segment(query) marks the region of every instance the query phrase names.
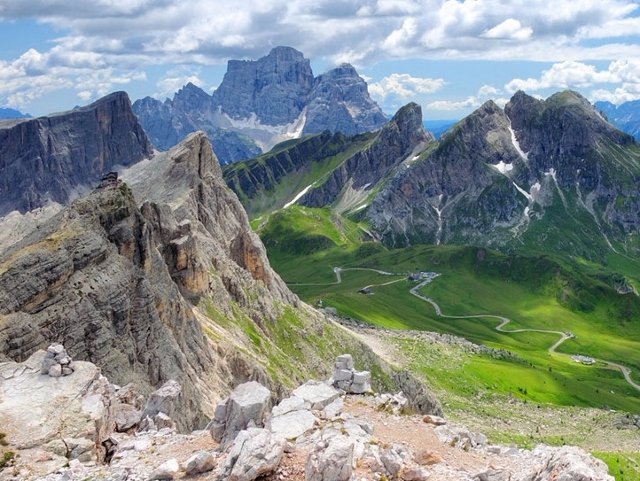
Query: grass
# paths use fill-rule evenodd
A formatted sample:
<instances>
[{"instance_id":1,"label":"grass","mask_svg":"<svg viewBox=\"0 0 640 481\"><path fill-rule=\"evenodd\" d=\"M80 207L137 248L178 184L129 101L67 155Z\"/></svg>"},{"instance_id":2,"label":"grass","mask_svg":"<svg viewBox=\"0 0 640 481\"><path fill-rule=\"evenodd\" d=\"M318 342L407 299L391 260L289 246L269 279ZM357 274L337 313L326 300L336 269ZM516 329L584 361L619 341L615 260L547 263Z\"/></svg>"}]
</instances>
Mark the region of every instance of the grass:
<instances>
[{"instance_id":1,"label":"grass","mask_svg":"<svg viewBox=\"0 0 640 481\"><path fill-rule=\"evenodd\" d=\"M374 244L364 244L353 236L338 232L329 210L296 208L267 224L262 232L272 264L300 297L309 303L335 307L341 315L359 319L385 328L425 330L454 334L493 348L506 350L514 354L513 358L498 359L488 356L476 356L462 363L452 372L446 370L439 375L433 373L429 363L424 364L431 381L445 389L462 391L469 399L481 392L513 396L529 402L617 409L633 412L640 410L640 395L624 379L620 373L601 364L585 366L572 361L566 354L577 353L622 363L632 368L635 380L640 370L640 302L634 294L620 295L611 286L615 274L609 269L590 261L579 262L552 256L532 255L504 255L485 249L451 246L420 246L389 251ZM337 285L333 267L367 267L403 273L429 269L443 274L422 290L424 294L435 299L445 313L454 315L495 314L513 319L506 329L528 328L570 331L577 336L560 346L556 355L546 351L558 338L558 334L525 332L508 334L495 331L496 319L446 319L437 317L432 307L408 292L415 284L398 276L386 276L366 271L344 271L342 284ZM363 295L357 291L365 285L386 283L392 280L399 281L385 286L373 286L373 295ZM319 247L310 249L306 239L320 236L327 240ZM281 238L293 243L282 249ZM358 226L353 224L350 232L356 232ZM637 274L630 267L629 276Z\"/></svg>"},{"instance_id":2,"label":"grass","mask_svg":"<svg viewBox=\"0 0 640 481\"><path fill-rule=\"evenodd\" d=\"M609 473L615 477L616 481L640 481L640 453L636 452L594 452L593 454L605 462L609 469Z\"/></svg>"}]
</instances>

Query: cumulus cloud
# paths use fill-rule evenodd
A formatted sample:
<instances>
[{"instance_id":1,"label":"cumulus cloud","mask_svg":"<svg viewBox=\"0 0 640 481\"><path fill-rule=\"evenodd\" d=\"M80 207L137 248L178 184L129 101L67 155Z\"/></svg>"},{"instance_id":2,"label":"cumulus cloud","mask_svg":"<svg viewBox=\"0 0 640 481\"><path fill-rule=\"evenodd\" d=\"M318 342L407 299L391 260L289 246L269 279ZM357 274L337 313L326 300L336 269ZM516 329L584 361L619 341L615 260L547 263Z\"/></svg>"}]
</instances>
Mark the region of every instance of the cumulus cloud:
<instances>
[{"instance_id":1,"label":"cumulus cloud","mask_svg":"<svg viewBox=\"0 0 640 481\"><path fill-rule=\"evenodd\" d=\"M496 99L494 96L502 92L501 90L491 85L483 85L478 90L477 95L469 96L463 99L453 100L440 100L431 102L426 105L426 108L430 110L445 111L457 111L466 110L479 107L487 100L492 99L500 106L504 106L509 99L500 98Z\"/></svg>"},{"instance_id":2,"label":"cumulus cloud","mask_svg":"<svg viewBox=\"0 0 640 481\"><path fill-rule=\"evenodd\" d=\"M531 27L524 27L518 19L509 18L483 33L482 36L486 38L501 39L525 40L532 36L533 31Z\"/></svg>"},{"instance_id":3,"label":"cumulus cloud","mask_svg":"<svg viewBox=\"0 0 640 481\"><path fill-rule=\"evenodd\" d=\"M441 89L445 84L444 79L440 78L435 79L431 78L414 77L408 74L393 73L377 82L369 84L369 91L373 98L379 101L383 101L389 97L398 97L405 100L420 94L431 94Z\"/></svg>"},{"instance_id":4,"label":"cumulus cloud","mask_svg":"<svg viewBox=\"0 0 640 481\"><path fill-rule=\"evenodd\" d=\"M184 67L175 69L172 69L167 72L166 76L159 80L156 84L157 91L155 92L153 96L159 99L163 100L166 98L172 97L174 93L188 83L191 83L201 88L206 89L198 73Z\"/></svg>"},{"instance_id":5,"label":"cumulus cloud","mask_svg":"<svg viewBox=\"0 0 640 481\"><path fill-rule=\"evenodd\" d=\"M589 96L591 100L606 100L616 104L626 101L640 98L640 60L617 60L610 63L606 69L600 70L593 65L580 62L571 61L556 63L542 73L539 78L513 79L505 85L505 91L512 93L518 90L533 92L548 89L557 89L578 88L583 89L596 86L600 84L608 84L612 86L608 89L600 87L593 90Z\"/></svg>"},{"instance_id":6,"label":"cumulus cloud","mask_svg":"<svg viewBox=\"0 0 640 481\"><path fill-rule=\"evenodd\" d=\"M76 75L86 75L87 70L111 71L119 80L134 76L151 65L207 65L224 63L228 58L258 58L277 45L293 45L311 58L365 66L387 59L425 58L431 59L533 60L559 62L567 59L575 62L640 58L640 44L625 37L638 35L640 24L637 0L539 0L532 6L531 0L463 0L255 0L241 9L236 0L101 0L74 2L65 0L0 0L0 21L31 19L50 25L64 36L54 40L49 51L24 53L19 59L5 60L0 69L19 69L25 76L51 76L62 86L76 88L82 98L97 89L78 89ZM0 99L12 95L14 99L40 95L40 86L34 81L35 92L22 91L29 88L25 82L22 90L0 84Z\"/></svg>"}]
</instances>

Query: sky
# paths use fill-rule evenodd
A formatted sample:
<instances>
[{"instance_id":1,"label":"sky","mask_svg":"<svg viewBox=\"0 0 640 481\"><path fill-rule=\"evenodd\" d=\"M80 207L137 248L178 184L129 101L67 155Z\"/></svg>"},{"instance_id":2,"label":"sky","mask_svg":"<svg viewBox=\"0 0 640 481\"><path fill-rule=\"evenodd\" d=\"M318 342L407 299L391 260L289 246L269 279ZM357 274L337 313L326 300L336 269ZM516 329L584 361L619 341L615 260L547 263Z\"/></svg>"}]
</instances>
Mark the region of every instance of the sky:
<instances>
[{"instance_id":1,"label":"sky","mask_svg":"<svg viewBox=\"0 0 640 481\"><path fill-rule=\"evenodd\" d=\"M617 103L640 98L640 0L247 0L81 0L0 0L0 107L10 107L38 116L88 103L114 90L126 90L133 101L148 95L164 99L190 81L211 93L221 83L228 59L256 59L267 54L272 47L282 45L294 47L309 57L315 76L345 61L353 64L367 81L371 95L389 115L411 100L421 104L425 119L459 119L491 98L502 106L518 89L542 98L564 88L576 89L592 101L605 100Z\"/></svg>"}]
</instances>

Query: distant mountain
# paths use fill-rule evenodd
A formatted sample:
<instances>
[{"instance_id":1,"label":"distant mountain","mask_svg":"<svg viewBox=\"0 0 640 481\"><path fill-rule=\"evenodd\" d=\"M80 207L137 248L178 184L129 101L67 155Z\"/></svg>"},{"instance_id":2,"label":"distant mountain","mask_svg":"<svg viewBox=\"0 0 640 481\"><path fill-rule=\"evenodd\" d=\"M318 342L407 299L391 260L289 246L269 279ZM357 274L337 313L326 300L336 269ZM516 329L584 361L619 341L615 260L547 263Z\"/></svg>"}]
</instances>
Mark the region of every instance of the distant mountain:
<instances>
[{"instance_id":1,"label":"distant mountain","mask_svg":"<svg viewBox=\"0 0 640 481\"><path fill-rule=\"evenodd\" d=\"M613 250L637 253L640 237L640 148L631 137L608 124L587 100L575 92L564 91L542 101L518 91L503 110L491 100L448 130L437 142L424 132L419 106L413 104L403 107L389 124L375 135L337 139L323 136L280 146L253 162L236 164L225 172L225 178L254 215L294 202L304 206L328 208L335 214L365 222L369 232L389 246L398 247L422 243L483 245L508 251L523 248L540 251L552 251L600 259Z\"/></svg>"},{"instance_id":2,"label":"distant mountain","mask_svg":"<svg viewBox=\"0 0 640 481\"><path fill-rule=\"evenodd\" d=\"M617 106L609 102L596 102L595 107L606 116L611 123L621 130L633 136L636 140L640 140L640 100L636 100L623 103Z\"/></svg>"},{"instance_id":3,"label":"distant mountain","mask_svg":"<svg viewBox=\"0 0 640 481\"><path fill-rule=\"evenodd\" d=\"M150 155L152 150L147 137L132 111L128 95L123 92L115 92L85 107L40 118L0 121L0 217L16 209L23 213L44 205L52 201L63 205L80 190L93 187L102 175L118 166L130 165Z\"/></svg>"},{"instance_id":4,"label":"distant mountain","mask_svg":"<svg viewBox=\"0 0 640 481\"><path fill-rule=\"evenodd\" d=\"M30 115L26 114L23 113L17 110L9 108L4 108L0 107L0 119L11 119L26 118L30 118Z\"/></svg>"},{"instance_id":5,"label":"distant mountain","mask_svg":"<svg viewBox=\"0 0 640 481\"><path fill-rule=\"evenodd\" d=\"M155 146L160 149L168 149L190 132L203 129L207 134L222 165L253 157L282 141L327 130L352 135L381 128L386 120L379 107L369 96L366 83L351 65L344 64L315 78L309 62L299 51L289 47L276 47L266 56L254 61L230 60L222 83L211 96L191 83L163 103L149 97L134 102L133 109Z\"/></svg>"},{"instance_id":6,"label":"distant mountain","mask_svg":"<svg viewBox=\"0 0 640 481\"><path fill-rule=\"evenodd\" d=\"M377 187L405 160L413 158L416 151L422 151L434 138L422 128L420 106L411 103L399 110L393 118L378 132L360 134L351 138L339 133L332 134L327 131L319 134L285 142L277 146L270 152L250 161L233 164L224 169L224 180L238 195L250 215L256 215L282 207L293 202L313 207L331 205L342 213L358 211L375 192Z\"/></svg>"},{"instance_id":7,"label":"distant mountain","mask_svg":"<svg viewBox=\"0 0 640 481\"><path fill-rule=\"evenodd\" d=\"M435 138L438 139L458 121L456 120L424 120L423 123L424 128L428 131L432 133Z\"/></svg>"}]
</instances>

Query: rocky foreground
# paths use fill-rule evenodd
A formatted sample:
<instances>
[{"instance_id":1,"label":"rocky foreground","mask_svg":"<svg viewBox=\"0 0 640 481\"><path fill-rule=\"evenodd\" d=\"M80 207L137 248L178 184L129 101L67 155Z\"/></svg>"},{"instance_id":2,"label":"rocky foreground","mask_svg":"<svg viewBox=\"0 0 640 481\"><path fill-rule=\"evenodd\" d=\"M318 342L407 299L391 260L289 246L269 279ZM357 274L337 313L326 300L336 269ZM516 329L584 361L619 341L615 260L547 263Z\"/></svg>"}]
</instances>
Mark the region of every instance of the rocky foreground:
<instances>
[{"instance_id":1,"label":"rocky foreground","mask_svg":"<svg viewBox=\"0 0 640 481\"><path fill-rule=\"evenodd\" d=\"M254 380L240 385L217 407L214 418L205 429L179 435L173 420L181 387L171 380L144 401L131 385L121 387L110 384L93 363L73 361L64 355L62 346L53 346L47 351L37 351L24 363L0 363L0 413L5 467L0 470L0 480L111 480L145 480L198 479L250 481L255 479L325 481L370 480L471 480L476 481L613 480L604 464L579 448L539 446L532 451L489 444L485 436L453 425L440 416L411 414L403 393L374 395L369 386L369 373L355 370L351 356L340 356L335 362L334 377L325 382L308 381L275 404L271 391ZM69 366L66 375L58 375L57 365Z\"/></svg>"}]
</instances>

